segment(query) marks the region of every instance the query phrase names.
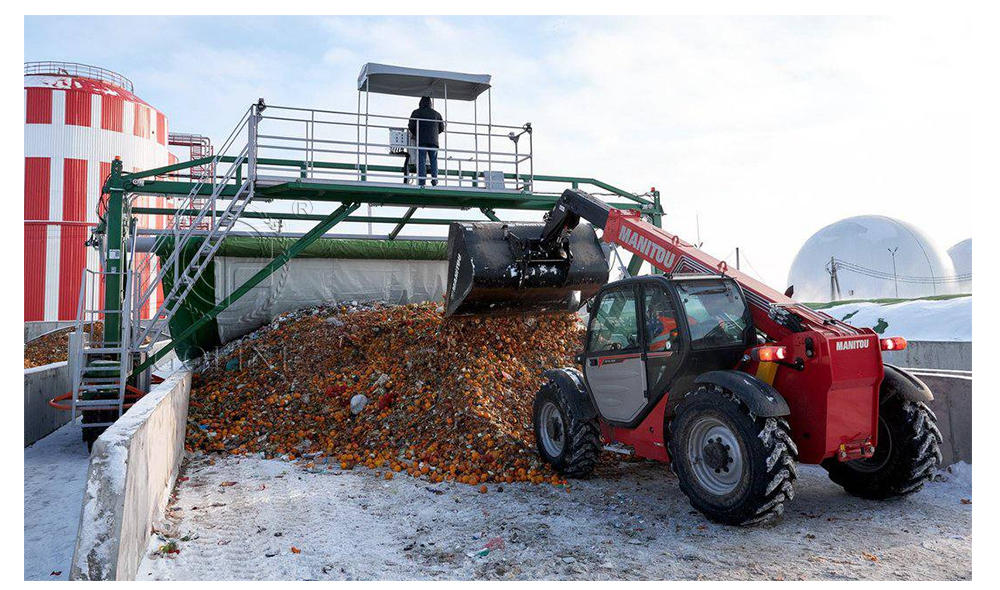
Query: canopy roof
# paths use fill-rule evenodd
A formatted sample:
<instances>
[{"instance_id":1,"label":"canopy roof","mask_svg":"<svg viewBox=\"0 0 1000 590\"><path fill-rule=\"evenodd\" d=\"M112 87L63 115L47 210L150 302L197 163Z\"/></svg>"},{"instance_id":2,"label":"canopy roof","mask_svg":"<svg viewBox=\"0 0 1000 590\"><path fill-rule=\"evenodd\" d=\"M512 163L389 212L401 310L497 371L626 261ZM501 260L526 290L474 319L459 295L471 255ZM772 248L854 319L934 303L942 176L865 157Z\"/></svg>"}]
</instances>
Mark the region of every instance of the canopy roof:
<instances>
[{"instance_id":1,"label":"canopy roof","mask_svg":"<svg viewBox=\"0 0 1000 590\"><path fill-rule=\"evenodd\" d=\"M491 75L473 74L411 68L367 62L362 69L358 79L358 89L376 93L414 97L429 96L433 98L444 98L468 101L475 100L481 93L490 88Z\"/></svg>"}]
</instances>

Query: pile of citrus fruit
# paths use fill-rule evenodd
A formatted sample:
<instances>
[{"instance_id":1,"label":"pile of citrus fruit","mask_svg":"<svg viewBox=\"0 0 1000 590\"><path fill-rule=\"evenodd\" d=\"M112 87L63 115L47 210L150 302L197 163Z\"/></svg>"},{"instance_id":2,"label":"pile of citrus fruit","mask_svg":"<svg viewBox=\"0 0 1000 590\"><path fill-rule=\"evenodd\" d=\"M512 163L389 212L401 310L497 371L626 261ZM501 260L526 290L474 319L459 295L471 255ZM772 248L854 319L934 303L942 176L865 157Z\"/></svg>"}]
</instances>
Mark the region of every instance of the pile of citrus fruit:
<instances>
[{"instance_id":1,"label":"pile of citrus fruit","mask_svg":"<svg viewBox=\"0 0 1000 590\"><path fill-rule=\"evenodd\" d=\"M492 482L564 483L536 454L531 423L532 402L546 368L573 365L572 356L580 349L583 331L575 314L444 319L437 303L396 306L327 307L289 313L206 361L196 378L191 396L187 438L189 450L282 457L300 462L310 469L348 469L361 464L389 480L399 472L434 482L453 481L476 485Z\"/></svg>"},{"instance_id":2,"label":"pile of citrus fruit","mask_svg":"<svg viewBox=\"0 0 1000 590\"><path fill-rule=\"evenodd\" d=\"M24 345L24 368L26 369L67 360L68 355L69 335L76 327L67 327L49 333L34 339ZM103 323L97 323L92 327L86 326L88 333L92 332L95 342L99 342L102 337L103 329Z\"/></svg>"}]
</instances>

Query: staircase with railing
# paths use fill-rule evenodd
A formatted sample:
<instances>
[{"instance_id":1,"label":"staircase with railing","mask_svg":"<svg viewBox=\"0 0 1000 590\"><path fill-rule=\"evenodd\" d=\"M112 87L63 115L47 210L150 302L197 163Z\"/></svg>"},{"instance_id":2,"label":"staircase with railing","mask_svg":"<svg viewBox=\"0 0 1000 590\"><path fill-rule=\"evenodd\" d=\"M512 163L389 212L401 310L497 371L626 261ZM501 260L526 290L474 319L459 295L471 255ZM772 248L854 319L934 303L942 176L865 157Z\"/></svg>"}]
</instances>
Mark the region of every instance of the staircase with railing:
<instances>
[{"instance_id":1,"label":"staircase with railing","mask_svg":"<svg viewBox=\"0 0 1000 590\"><path fill-rule=\"evenodd\" d=\"M149 256L136 257L136 235L130 231L128 259L121 272L124 289L121 310L104 309L102 287L109 272L84 269L75 332L71 339L73 419L83 413L83 427L98 431L113 423L127 407L126 398L134 362L138 356L149 353L160 338L246 207L253 201L256 176L256 134L262 105L253 105L245 114L209 165L205 166L188 194L183 197L167 231L158 236ZM112 314L121 316L121 333L99 335L95 327ZM172 279L161 302L148 320L143 319L143 313L168 278ZM234 186L238 189L223 198L229 203L221 212L215 209L225 189ZM161 264L154 253L169 249L170 253ZM224 174L214 174L223 160L229 164ZM192 248L191 259L182 262L182 256ZM239 177L244 168L248 171L245 179ZM193 217L183 213L197 211Z\"/></svg>"},{"instance_id":2,"label":"staircase with railing","mask_svg":"<svg viewBox=\"0 0 1000 590\"><path fill-rule=\"evenodd\" d=\"M131 313L128 298L120 310L104 310L101 296L101 285L110 273L84 269L78 306L76 330L70 339L71 374L73 386L71 399L72 420L83 414L84 439L92 443L100 431L114 422L124 410L128 378L132 368L131 342L127 331L121 341L107 335L101 328L108 317L116 313L127 318ZM133 273L124 273L126 293L134 289Z\"/></svg>"}]
</instances>

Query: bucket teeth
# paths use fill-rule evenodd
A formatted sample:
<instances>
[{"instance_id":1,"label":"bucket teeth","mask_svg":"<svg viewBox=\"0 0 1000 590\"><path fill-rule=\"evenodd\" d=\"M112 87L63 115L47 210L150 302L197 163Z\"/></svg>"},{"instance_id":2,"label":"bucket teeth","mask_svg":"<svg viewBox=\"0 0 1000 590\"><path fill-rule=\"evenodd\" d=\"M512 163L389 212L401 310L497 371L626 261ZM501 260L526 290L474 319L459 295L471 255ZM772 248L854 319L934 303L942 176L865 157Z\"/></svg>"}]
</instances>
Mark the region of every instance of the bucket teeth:
<instances>
[{"instance_id":1,"label":"bucket teeth","mask_svg":"<svg viewBox=\"0 0 1000 590\"><path fill-rule=\"evenodd\" d=\"M524 245L538 239L545 224L530 223L475 222L473 223L451 223L448 242L449 263L448 268L445 312L446 316L574 311L608 280L608 267L606 258L592 226L584 224L573 230L568 241L569 256L524 256Z\"/></svg>"}]
</instances>

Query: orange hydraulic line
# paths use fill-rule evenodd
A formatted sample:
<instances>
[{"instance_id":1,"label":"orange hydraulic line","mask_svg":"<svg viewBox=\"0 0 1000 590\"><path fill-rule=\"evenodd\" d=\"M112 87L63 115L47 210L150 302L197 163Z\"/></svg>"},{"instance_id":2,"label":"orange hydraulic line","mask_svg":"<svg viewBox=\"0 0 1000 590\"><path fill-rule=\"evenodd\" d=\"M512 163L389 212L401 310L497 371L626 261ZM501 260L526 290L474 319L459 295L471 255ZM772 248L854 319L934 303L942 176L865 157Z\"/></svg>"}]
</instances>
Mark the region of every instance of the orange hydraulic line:
<instances>
[{"instance_id":1,"label":"orange hydraulic line","mask_svg":"<svg viewBox=\"0 0 1000 590\"><path fill-rule=\"evenodd\" d=\"M72 398L72 392L69 392L63 395L58 396L48 401L48 405L56 409L63 410L72 410L72 406L60 404L57 402L68 400ZM146 392L144 392L130 385L126 385L126 391L133 393L136 400L144 396ZM130 408L134 403L123 404L123 408Z\"/></svg>"}]
</instances>

